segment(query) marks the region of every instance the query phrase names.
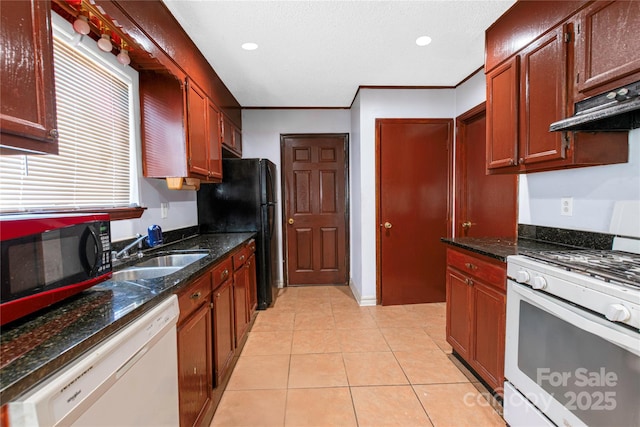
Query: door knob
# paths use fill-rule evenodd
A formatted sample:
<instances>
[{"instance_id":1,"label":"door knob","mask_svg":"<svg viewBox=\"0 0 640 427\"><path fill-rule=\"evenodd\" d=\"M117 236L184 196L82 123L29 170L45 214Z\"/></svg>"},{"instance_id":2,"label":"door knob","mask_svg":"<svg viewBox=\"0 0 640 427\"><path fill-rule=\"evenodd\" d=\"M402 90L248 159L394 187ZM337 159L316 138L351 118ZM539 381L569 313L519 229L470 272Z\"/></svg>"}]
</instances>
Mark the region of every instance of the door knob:
<instances>
[{"instance_id":1,"label":"door knob","mask_svg":"<svg viewBox=\"0 0 640 427\"><path fill-rule=\"evenodd\" d=\"M463 228L470 228L472 225L471 221L465 221L467 222L463 222L462 225Z\"/></svg>"},{"instance_id":2,"label":"door knob","mask_svg":"<svg viewBox=\"0 0 640 427\"><path fill-rule=\"evenodd\" d=\"M294 224L294 220L293 218L289 218L288 221L288 222L290 225Z\"/></svg>"},{"instance_id":3,"label":"door knob","mask_svg":"<svg viewBox=\"0 0 640 427\"><path fill-rule=\"evenodd\" d=\"M388 222L386 222L385 221L384 226L386 229L390 229L392 228L392 224Z\"/></svg>"}]
</instances>

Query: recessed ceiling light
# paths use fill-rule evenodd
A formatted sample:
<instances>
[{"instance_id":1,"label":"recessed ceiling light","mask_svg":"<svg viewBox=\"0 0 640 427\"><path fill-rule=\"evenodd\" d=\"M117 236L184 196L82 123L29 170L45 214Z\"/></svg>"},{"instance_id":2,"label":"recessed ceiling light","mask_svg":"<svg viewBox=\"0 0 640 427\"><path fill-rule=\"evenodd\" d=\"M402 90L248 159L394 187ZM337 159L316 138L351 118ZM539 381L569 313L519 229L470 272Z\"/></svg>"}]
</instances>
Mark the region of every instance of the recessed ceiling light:
<instances>
[{"instance_id":1,"label":"recessed ceiling light","mask_svg":"<svg viewBox=\"0 0 640 427\"><path fill-rule=\"evenodd\" d=\"M416 39L416 44L419 46L425 46L431 43L432 41L431 37L427 36L421 36Z\"/></svg>"},{"instance_id":2,"label":"recessed ceiling light","mask_svg":"<svg viewBox=\"0 0 640 427\"><path fill-rule=\"evenodd\" d=\"M250 42L248 42L241 45L242 49L250 51L255 50L259 47L258 46L256 43Z\"/></svg>"}]
</instances>

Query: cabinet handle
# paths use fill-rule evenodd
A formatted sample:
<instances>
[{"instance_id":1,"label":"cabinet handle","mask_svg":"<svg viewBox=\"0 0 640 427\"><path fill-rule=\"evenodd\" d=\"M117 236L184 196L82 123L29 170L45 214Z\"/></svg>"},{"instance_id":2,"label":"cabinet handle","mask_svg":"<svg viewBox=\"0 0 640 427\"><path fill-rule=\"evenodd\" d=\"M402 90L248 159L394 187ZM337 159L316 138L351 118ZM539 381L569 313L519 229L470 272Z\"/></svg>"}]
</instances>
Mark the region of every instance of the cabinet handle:
<instances>
[{"instance_id":1,"label":"cabinet handle","mask_svg":"<svg viewBox=\"0 0 640 427\"><path fill-rule=\"evenodd\" d=\"M471 263L465 263L465 265L468 269L473 270L477 270L478 267Z\"/></svg>"},{"instance_id":2,"label":"cabinet handle","mask_svg":"<svg viewBox=\"0 0 640 427\"><path fill-rule=\"evenodd\" d=\"M190 298L195 300L196 299L200 298L201 294L201 292L199 291L192 294Z\"/></svg>"}]
</instances>

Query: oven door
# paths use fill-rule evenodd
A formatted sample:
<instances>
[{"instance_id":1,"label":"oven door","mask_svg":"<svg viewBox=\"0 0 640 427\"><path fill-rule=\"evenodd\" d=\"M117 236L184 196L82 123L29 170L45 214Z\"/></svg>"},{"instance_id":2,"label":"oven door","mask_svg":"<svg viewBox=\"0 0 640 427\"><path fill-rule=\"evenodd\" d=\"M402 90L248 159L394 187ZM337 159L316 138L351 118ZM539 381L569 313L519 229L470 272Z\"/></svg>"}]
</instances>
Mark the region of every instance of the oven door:
<instances>
[{"instance_id":1,"label":"oven door","mask_svg":"<svg viewBox=\"0 0 640 427\"><path fill-rule=\"evenodd\" d=\"M507 290L507 314L505 372L506 380L512 385L554 423L561 426L623 426L640 425L640 407L637 400L640 393L640 333L609 321L572 304L509 280ZM512 425L510 418L518 420L517 413L527 409L516 400L505 398L505 420Z\"/></svg>"}]
</instances>

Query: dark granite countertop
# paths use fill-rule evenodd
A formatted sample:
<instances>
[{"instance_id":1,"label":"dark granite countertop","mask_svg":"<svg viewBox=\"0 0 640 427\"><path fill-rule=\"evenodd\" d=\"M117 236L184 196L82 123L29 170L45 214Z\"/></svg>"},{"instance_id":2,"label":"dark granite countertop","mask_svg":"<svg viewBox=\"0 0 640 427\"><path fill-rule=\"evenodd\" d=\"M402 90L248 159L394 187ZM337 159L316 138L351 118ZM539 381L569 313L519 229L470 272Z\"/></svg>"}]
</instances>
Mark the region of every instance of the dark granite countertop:
<instances>
[{"instance_id":1,"label":"dark granite countertop","mask_svg":"<svg viewBox=\"0 0 640 427\"><path fill-rule=\"evenodd\" d=\"M108 337L172 294L179 291L204 270L211 267L239 246L254 237L256 233L227 233L223 234L207 234L193 237L149 251L149 253L178 250L196 250L209 251L209 255L168 276L145 280L144 285L128 282L107 281L97 285L71 298L3 327L0 336L0 404L4 404L18 396L29 388L58 370ZM115 269L126 267L131 261Z\"/></svg>"},{"instance_id":2,"label":"dark granite countertop","mask_svg":"<svg viewBox=\"0 0 640 427\"><path fill-rule=\"evenodd\" d=\"M566 247L566 246L553 243L526 239L506 238L495 238L489 237L485 238L463 237L457 238L441 238L442 242L483 255L506 262L507 256L516 255L523 252L551 250L558 250Z\"/></svg>"},{"instance_id":3,"label":"dark granite countertop","mask_svg":"<svg viewBox=\"0 0 640 427\"><path fill-rule=\"evenodd\" d=\"M614 236L609 234L532 225L518 224L518 238L512 237L501 238L495 237L473 237L441 238L442 242L505 262L508 256L533 252L562 250L601 249L611 249Z\"/></svg>"}]
</instances>

